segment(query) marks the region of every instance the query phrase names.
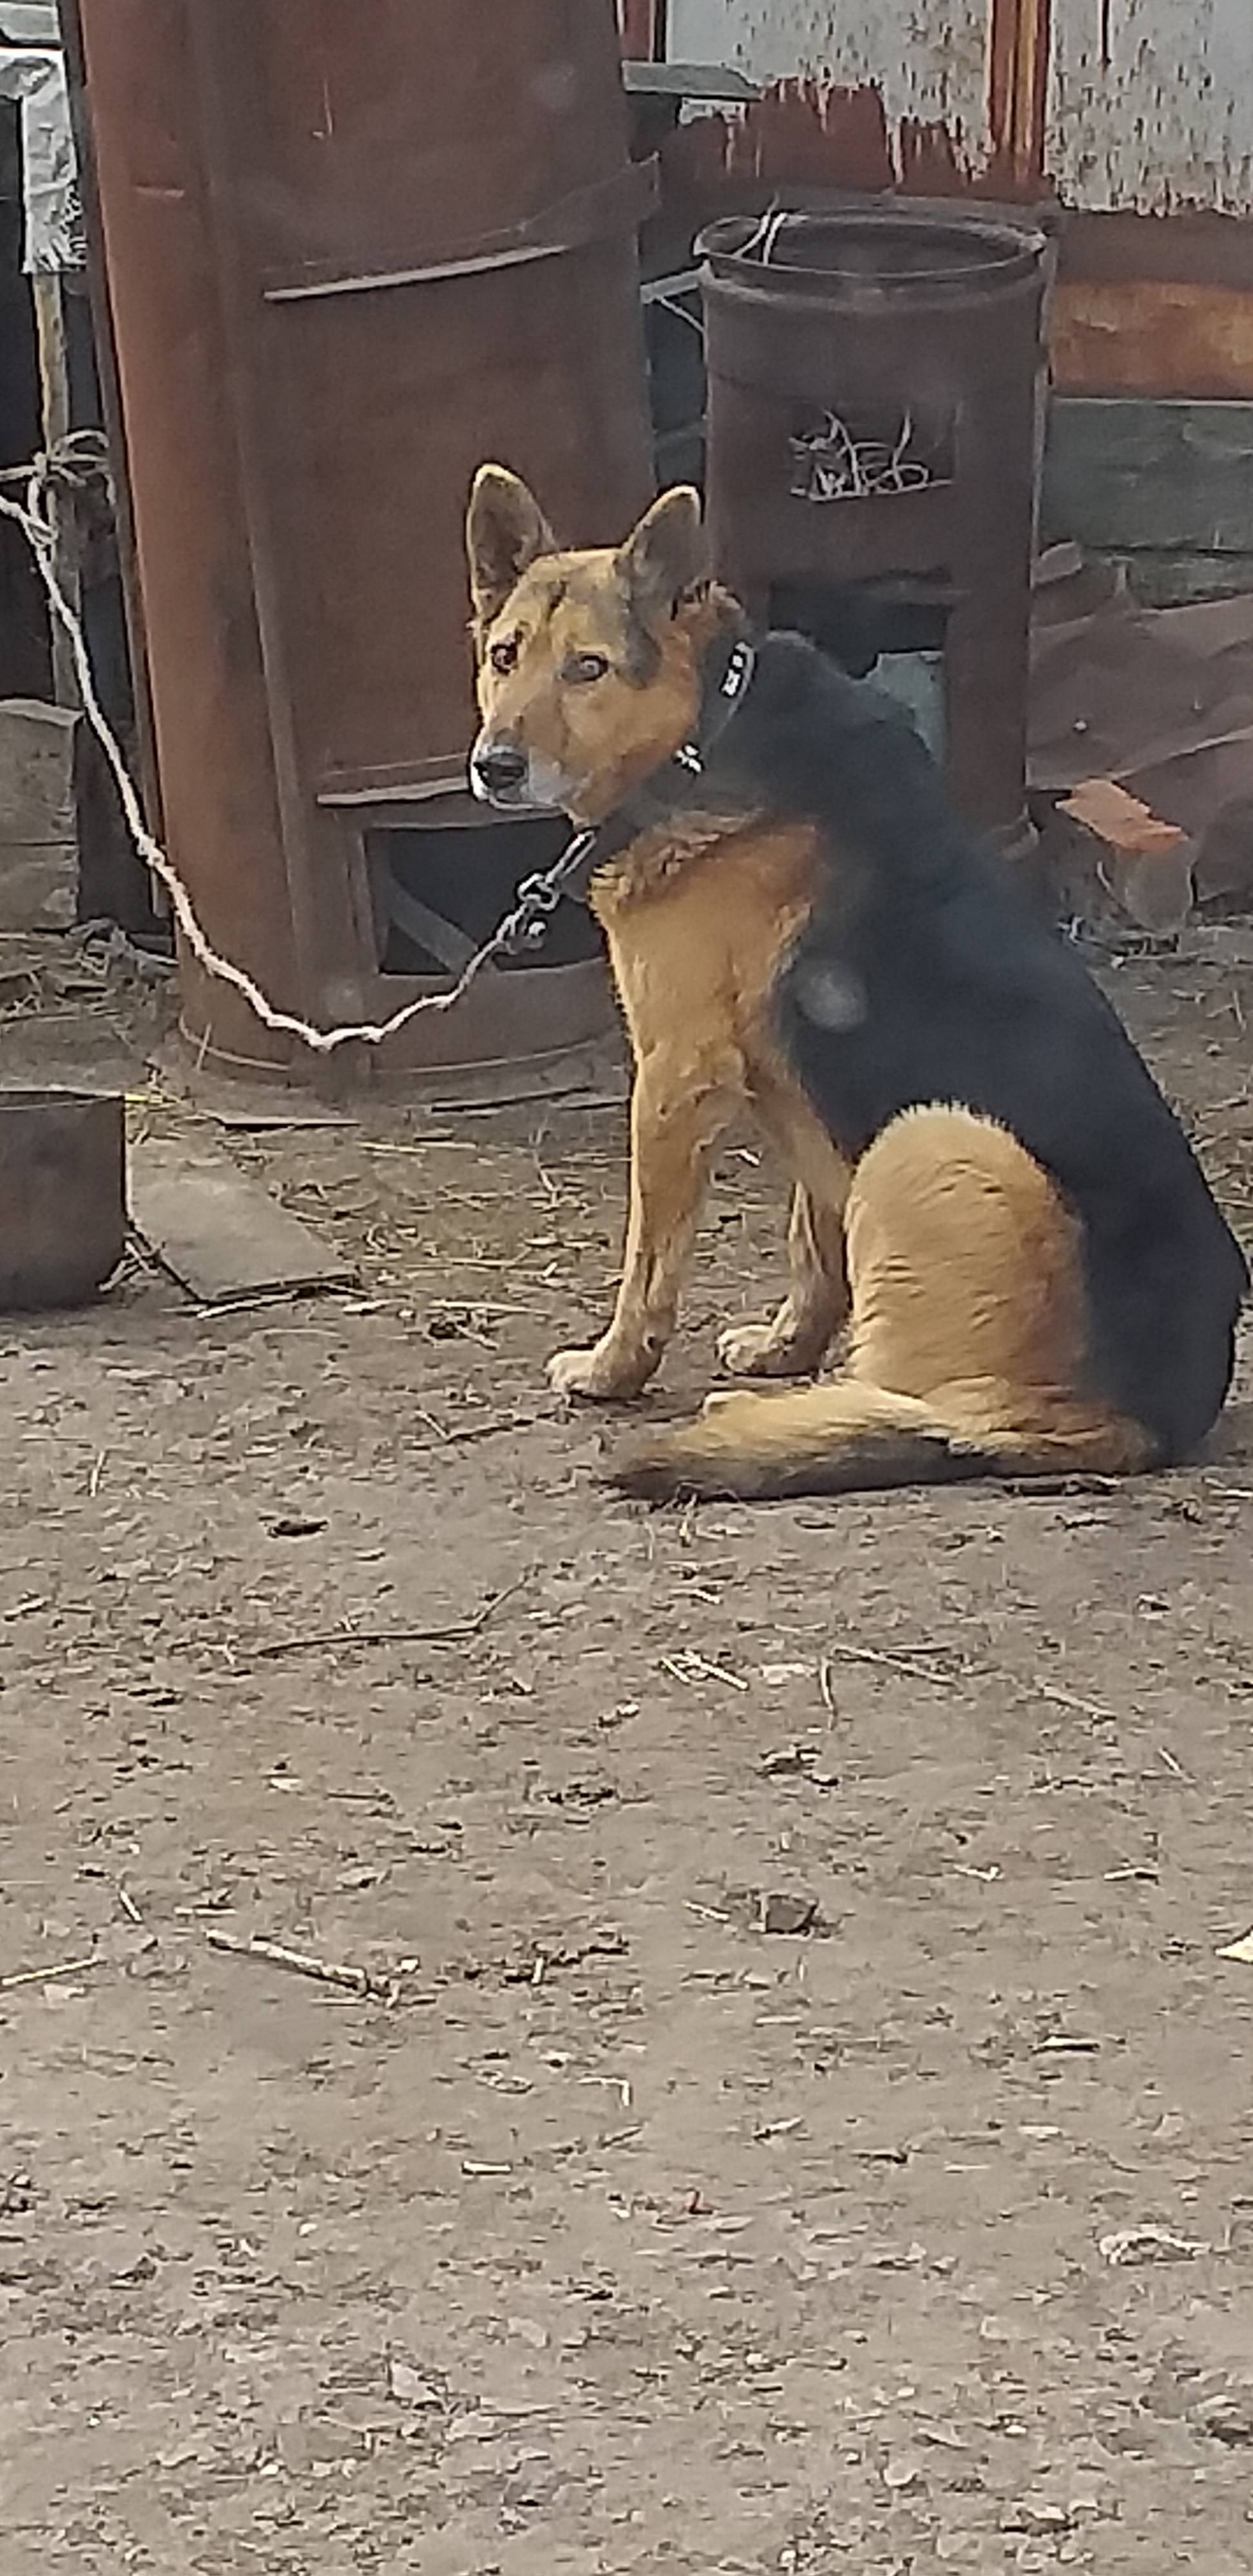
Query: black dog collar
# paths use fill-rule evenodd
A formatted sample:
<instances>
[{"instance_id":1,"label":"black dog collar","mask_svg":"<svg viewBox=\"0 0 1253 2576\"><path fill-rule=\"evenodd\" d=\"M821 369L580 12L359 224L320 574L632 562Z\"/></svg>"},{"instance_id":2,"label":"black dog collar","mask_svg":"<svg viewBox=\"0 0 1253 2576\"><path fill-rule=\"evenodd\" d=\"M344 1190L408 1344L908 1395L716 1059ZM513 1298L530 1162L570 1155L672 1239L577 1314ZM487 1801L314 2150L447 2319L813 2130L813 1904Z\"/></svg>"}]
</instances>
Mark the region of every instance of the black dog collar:
<instances>
[{"instance_id":1,"label":"black dog collar","mask_svg":"<svg viewBox=\"0 0 1253 2576\"><path fill-rule=\"evenodd\" d=\"M693 782L703 775L711 753L745 697L755 671L757 657L755 645L742 633L723 645L711 656L704 675L700 712L694 733L599 825L576 835L553 867L521 884L517 909L507 926L509 949L537 947L546 936L552 916L563 899L586 900L593 875L647 830L663 822L691 793Z\"/></svg>"},{"instance_id":2,"label":"black dog collar","mask_svg":"<svg viewBox=\"0 0 1253 2576\"><path fill-rule=\"evenodd\" d=\"M573 870L573 882L563 880L563 891L584 895L595 871L627 847L642 832L664 821L690 794L693 781L702 778L711 753L737 711L751 683L756 665L756 648L746 635L739 635L716 651L704 673L700 708L695 732L600 825L579 839L587 845ZM562 856L574 860L574 846Z\"/></svg>"}]
</instances>

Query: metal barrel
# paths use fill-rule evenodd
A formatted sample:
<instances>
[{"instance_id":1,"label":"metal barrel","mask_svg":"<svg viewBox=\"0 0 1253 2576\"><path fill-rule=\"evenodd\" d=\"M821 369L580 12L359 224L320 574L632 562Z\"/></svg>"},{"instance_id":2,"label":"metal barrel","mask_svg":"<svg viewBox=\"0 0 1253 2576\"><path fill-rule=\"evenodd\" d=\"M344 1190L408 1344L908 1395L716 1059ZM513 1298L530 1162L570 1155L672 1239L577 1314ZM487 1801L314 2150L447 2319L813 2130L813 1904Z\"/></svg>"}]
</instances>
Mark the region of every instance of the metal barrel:
<instances>
[{"instance_id":1,"label":"metal barrel","mask_svg":"<svg viewBox=\"0 0 1253 2576\"><path fill-rule=\"evenodd\" d=\"M1051 251L1046 236L1023 225L902 206L723 220L700 238L709 385L707 488L716 569L758 611L803 624L853 669L868 670L911 702L942 754L953 794L974 823L1015 851L1031 840L1025 812L1025 734L1030 601L1043 373L1042 311ZM933 724L926 725L927 667L935 673Z\"/></svg>"}]
</instances>

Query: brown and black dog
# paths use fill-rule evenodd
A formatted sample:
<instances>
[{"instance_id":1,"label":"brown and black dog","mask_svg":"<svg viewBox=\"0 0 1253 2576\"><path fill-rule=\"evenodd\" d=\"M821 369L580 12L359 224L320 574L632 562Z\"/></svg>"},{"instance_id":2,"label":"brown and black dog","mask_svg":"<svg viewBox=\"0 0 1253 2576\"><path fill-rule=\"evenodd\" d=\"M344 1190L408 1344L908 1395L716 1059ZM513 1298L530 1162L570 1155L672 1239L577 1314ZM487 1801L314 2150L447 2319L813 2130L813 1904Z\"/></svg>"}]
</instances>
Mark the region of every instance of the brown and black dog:
<instances>
[{"instance_id":1,"label":"brown and black dog","mask_svg":"<svg viewBox=\"0 0 1253 2576\"><path fill-rule=\"evenodd\" d=\"M618 550L562 551L527 488L499 466L484 466L472 489L468 544L482 722L470 770L478 794L511 810L556 809L605 834L589 897L606 937L635 1056L629 1227L616 1313L598 1343L554 1358L551 1383L568 1396L620 1402L640 1394L671 1336L704 1181L720 1136L746 1107L782 1153L794 1179L790 1292L774 1320L725 1333L720 1357L731 1372L763 1379L812 1376L847 1323L847 1352L836 1377L805 1389L715 1395L695 1422L646 1434L610 1467L611 1480L637 1495L780 1496L985 1474L1127 1473L1179 1458L1199 1442L1223 1406L1248 1272L1180 1127L1076 954L1033 916L1005 870L955 817L927 751L894 703L793 635L769 635L749 649L738 605L709 580L698 495L667 492ZM732 712L708 723L717 683L737 649L751 674Z\"/></svg>"}]
</instances>

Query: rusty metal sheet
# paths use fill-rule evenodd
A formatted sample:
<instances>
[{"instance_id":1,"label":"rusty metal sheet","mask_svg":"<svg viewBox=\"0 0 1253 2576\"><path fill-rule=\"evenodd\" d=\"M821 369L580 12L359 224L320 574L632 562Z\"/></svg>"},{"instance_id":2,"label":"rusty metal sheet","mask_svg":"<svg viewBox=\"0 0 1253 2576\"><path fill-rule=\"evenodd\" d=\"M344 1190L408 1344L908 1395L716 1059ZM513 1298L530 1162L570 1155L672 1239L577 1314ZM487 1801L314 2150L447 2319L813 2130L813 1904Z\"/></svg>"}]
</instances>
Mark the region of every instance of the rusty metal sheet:
<instances>
[{"instance_id":1,"label":"rusty metal sheet","mask_svg":"<svg viewBox=\"0 0 1253 2576\"><path fill-rule=\"evenodd\" d=\"M612 0L522 0L453 16L414 11L409 1L273 0L81 0L170 838L211 936L285 1003L321 1025L382 1019L411 995L379 970L363 837L378 796L461 784L474 719L462 524L471 473L490 454L528 474L575 543L618 537L652 481L634 228L648 201L649 173L631 164ZM256 1066L286 1054L184 964L184 1025L218 1057ZM549 1052L560 1035L561 991L543 971L509 978L517 1052ZM445 1061L440 1020L413 1021L409 1046ZM587 995L577 988L570 1036L583 1042Z\"/></svg>"},{"instance_id":2,"label":"rusty metal sheet","mask_svg":"<svg viewBox=\"0 0 1253 2576\"><path fill-rule=\"evenodd\" d=\"M1253 223L1213 213L1177 214L1164 221L1118 212L1097 212L1068 218L1062 231L1060 276L1052 307L1051 342L1055 387L1059 392L1253 401Z\"/></svg>"},{"instance_id":3,"label":"rusty metal sheet","mask_svg":"<svg viewBox=\"0 0 1253 2576\"><path fill-rule=\"evenodd\" d=\"M1061 283L1053 304L1050 335L1056 390L1063 393L1245 401L1253 399L1253 293L1232 288L1133 278L1124 282L1080 279Z\"/></svg>"},{"instance_id":4,"label":"rusty metal sheet","mask_svg":"<svg viewBox=\"0 0 1253 2576\"><path fill-rule=\"evenodd\" d=\"M1034 786L1051 795L1063 794L1085 777L1112 779L1190 837L1197 895L1201 901L1247 903L1253 880L1253 603L1248 596L1158 611L1141 608L1121 589L1091 607L1066 608L1067 582L1061 581L1057 605L1034 637L1029 766Z\"/></svg>"}]
</instances>

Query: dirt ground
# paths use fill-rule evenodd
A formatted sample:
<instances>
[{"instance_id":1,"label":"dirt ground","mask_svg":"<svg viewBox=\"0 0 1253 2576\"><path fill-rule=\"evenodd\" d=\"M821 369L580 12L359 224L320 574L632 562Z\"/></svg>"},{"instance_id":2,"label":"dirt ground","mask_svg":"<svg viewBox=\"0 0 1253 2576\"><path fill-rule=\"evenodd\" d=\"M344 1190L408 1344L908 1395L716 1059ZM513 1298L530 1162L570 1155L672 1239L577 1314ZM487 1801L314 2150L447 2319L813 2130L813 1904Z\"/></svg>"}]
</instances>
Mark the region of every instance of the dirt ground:
<instances>
[{"instance_id":1,"label":"dirt ground","mask_svg":"<svg viewBox=\"0 0 1253 2576\"><path fill-rule=\"evenodd\" d=\"M95 1313L6 1331L1 1360L7 1452L0 1587L4 1834L0 1929L1 2552L6 2576L394 2576L755 2576L1073 2567L1109 2576L1231 2576L1253 2563L1253 1964L1216 1955L1253 1925L1248 1815L1253 1678L1253 1417L1237 1408L1205 1465L1129 1488L950 1492L649 1517L596 1491L597 1423L545 1397L541 1360L603 1316L622 1218L621 1110L552 1106L485 1117L401 1114L220 1138L358 1265L348 1297L208 1316L136 1263ZM1114 987L1170 1090L1183 1099L1237 1222L1253 1233L1253 975L1209 957L1119 970ZM683 1338L658 1403L695 1396L710 1377L713 1322L763 1307L781 1274L779 1184L738 1146L721 1164ZM71 995L68 1015L3 1031L0 1076L86 1063L136 1092L135 1120L176 1129L181 1114L144 1083L140 1019ZM258 1935L361 1975L337 1986L219 1945Z\"/></svg>"}]
</instances>

